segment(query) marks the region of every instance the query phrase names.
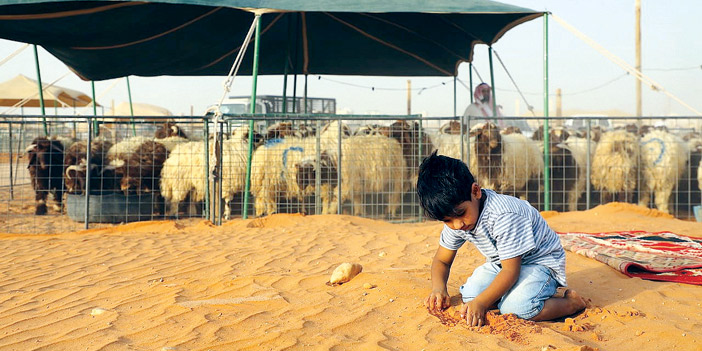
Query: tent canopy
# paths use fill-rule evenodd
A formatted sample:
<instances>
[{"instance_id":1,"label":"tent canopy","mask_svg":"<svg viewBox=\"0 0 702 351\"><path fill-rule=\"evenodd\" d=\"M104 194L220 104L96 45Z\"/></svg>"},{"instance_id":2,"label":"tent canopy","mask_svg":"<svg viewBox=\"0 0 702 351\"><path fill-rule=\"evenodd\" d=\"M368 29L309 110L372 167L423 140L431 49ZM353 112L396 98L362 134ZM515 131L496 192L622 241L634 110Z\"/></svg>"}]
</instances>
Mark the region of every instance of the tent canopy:
<instances>
[{"instance_id":1,"label":"tent canopy","mask_svg":"<svg viewBox=\"0 0 702 351\"><path fill-rule=\"evenodd\" d=\"M0 7L0 38L39 44L70 67L84 79L100 80L132 75L150 76L167 75L227 75L254 17L253 11L262 12L259 74L313 74L411 76L456 76L459 63L472 60L472 47L479 43L492 45L508 30L519 24L541 16L541 12L487 0L359 0L349 1L327 0L201 0L111 1L5 0ZM251 74L252 54L247 54L238 74Z\"/></svg>"},{"instance_id":2,"label":"tent canopy","mask_svg":"<svg viewBox=\"0 0 702 351\"><path fill-rule=\"evenodd\" d=\"M23 75L19 75L0 84L0 106L11 106L40 107L38 82ZM92 103L92 99L88 96L78 91L54 85L50 86L46 83L42 83L44 88L43 95L44 105L48 107L58 106L59 107L81 107L86 106ZM19 103L26 100L24 104Z\"/></svg>"}]
</instances>

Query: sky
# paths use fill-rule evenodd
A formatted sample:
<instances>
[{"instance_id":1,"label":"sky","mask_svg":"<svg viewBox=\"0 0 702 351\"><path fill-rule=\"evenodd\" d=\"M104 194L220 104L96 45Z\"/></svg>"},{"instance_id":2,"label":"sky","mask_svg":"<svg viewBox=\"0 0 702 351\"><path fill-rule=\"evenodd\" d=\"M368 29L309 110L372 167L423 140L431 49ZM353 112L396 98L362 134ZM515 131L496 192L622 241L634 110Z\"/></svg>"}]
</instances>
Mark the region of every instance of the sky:
<instances>
[{"instance_id":1,"label":"sky","mask_svg":"<svg viewBox=\"0 0 702 351\"><path fill-rule=\"evenodd\" d=\"M702 111L702 42L698 36L702 31L702 0L661 1L657 0L641 0L642 14L642 71L665 89L698 111ZM552 95L561 88L563 111L575 110L598 111L615 109L632 116L636 110L635 79L623 69L589 46L553 19L549 17L549 90ZM308 96L336 98L338 113L405 115L407 111L407 79L412 81L412 113L421 113L427 116L454 116L454 90L452 77L377 77L309 75L308 80ZM527 103L540 112L544 109L543 90L543 19L536 19L515 27L504 35L492 48L504 62L506 70L494 59L496 98L506 115L525 115ZM532 9L549 11L573 26L612 53L633 67L635 60L635 0L506 0L502 2ZM202 115L207 106L217 103L223 94L222 84L225 77L145 77L131 76L130 83L133 101L153 104L166 108L176 115ZM643 85L643 116L664 116L671 115L692 116L697 114L660 92L655 91ZM21 74L37 79L33 50L29 47L0 67L0 82ZM126 81L122 79L95 82L97 102L108 107L128 100ZM52 82L69 72L67 66L39 47L39 59L43 83ZM283 76L261 76L258 85L258 95L283 95ZM474 66L483 79L489 81L489 60L487 46L477 45L474 54ZM70 73L55 84L91 94L91 85ZM236 77L230 95L250 95L252 86L250 77ZM470 104L469 90L459 82L456 97L458 115ZM0 61L14 52L24 44L0 39ZM459 77L467 86L469 78L468 63L459 65ZM508 76L507 70L528 101L523 101ZM298 78L298 92L302 91L304 78ZM84 115L93 113L90 108L76 111ZM292 93L292 79L289 79L288 94ZM553 95L550 100L552 110L556 100ZM480 81L474 74L474 85Z\"/></svg>"}]
</instances>

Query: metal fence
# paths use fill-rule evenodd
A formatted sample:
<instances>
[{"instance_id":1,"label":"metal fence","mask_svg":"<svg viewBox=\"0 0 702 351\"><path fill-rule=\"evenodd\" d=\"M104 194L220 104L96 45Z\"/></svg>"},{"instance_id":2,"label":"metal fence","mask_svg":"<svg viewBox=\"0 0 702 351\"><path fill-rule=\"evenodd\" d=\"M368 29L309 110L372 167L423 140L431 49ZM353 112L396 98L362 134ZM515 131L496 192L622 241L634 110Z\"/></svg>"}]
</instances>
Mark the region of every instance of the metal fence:
<instances>
[{"instance_id":1,"label":"metal fence","mask_svg":"<svg viewBox=\"0 0 702 351\"><path fill-rule=\"evenodd\" d=\"M205 117L141 117L9 116L0 121L0 233L58 233L141 220L168 219L179 221L194 221L206 218L218 223L234 218L261 216L275 213L348 214L393 221L422 221L422 215L415 192L417 171L422 159L433 151L465 161L481 186L525 199L537 208L562 211L587 209L611 201L635 203L668 212L681 219L694 219L694 209L700 202L702 143L699 118L677 117L635 119L606 117L549 118L549 133L542 133L543 118L505 117L487 124L485 120L454 117L311 115L285 115ZM248 120L258 120L250 136Z\"/></svg>"}]
</instances>

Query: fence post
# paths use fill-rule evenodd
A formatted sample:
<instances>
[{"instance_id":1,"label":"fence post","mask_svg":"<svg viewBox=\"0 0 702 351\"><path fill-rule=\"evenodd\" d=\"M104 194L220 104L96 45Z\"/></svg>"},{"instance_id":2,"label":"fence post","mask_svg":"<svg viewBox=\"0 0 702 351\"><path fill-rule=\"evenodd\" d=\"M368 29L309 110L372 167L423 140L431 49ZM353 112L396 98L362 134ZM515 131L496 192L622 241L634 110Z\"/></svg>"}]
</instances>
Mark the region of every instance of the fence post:
<instances>
[{"instance_id":1,"label":"fence post","mask_svg":"<svg viewBox=\"0 0 702 351\"><path fill-rule=\"evenodd\" d=\"M13 137L12 132L12 122L9 122L8 128L9 136L9 174L10 188L9 186L10 192L10 200L14 200L13 183L13 150L12 141Z\"/></svg>"},{"instance_id":2,"label":"fence post","mask_svg":"<svg viewBox=\"0 0 702 351\"><path fill-rule=\"evenodd\" d=\"M337 199L338 203L337 210L337 214L342 214L342 201L341 197L342 191L342 124L341 117L337 118L338 124L338 144L337 149L338 155L337 178L338 189L337 194Z\"/></svg>"},{"instance_id":3,"label":"fence post","mask_svg":"<svg viewBox=\"0 0 702 351\"><path fill-rule=\"evenodd\" d=\"M316 161L315 165L316 169L315 174L315 214L321 214L321 169L321 121L317 119L316 124Z\"/></svg>"},{"instance_id":4,"label":"fence post","mask_svg":"<svg viewBox=\"0 0 702 351\"><path fill-rule=\"evenodd\" d=\"M88 130L86 152L86 170L85 193L85 209L84 218L85 224L84 229L89 229L89 207L90 191L91 175L90 173L91 169L90 165L91 155L92 131L92 125L91 118L87 116L87 126Z\"/></svg>"},{"instance_id":5,"label":"fence post","mask_svg":"<svg viewBox=\"0 0 702 351\"><path fill-rule=\"evenodd\" d=\"M591 205L591 199L590 195L591 187L590 181L591 171L591 119L587 117L586 144L587 155L586 164L586 210L589 210Z\"/></svg>"},{"instance_id":6,"label":"fence post","mask_svg":"<svg viewBox=\"0 0 702 351\"><path fill-rule=\"evenodd\" d=\"M203 125L204 141L205 165L204 170L204 174L206 187L205 196L205 205L203 211L204 217L209 219L210 215L210 192L209 169L209 121L207 117L203 117L204 127ZM176 209L176 218L178 213L178 209Z\"/></svg>"},{"instance_id":7,"label":"fence post","mask_svg":"<svg viewBox=\"0 0 702 351\"><path fill-rule=\"evenodd\" d=\"M223 136L224 128L224 123L219 123L218 144L216 151L218 155L218 159L217 178L217 198L216 198L218 206L217 207L217 225L222 225L223 209L223 203L224 201L222 197L223 185L223 170L224 166L223 153L223 144L224 140Z\"/></svg>"}]
</instances>

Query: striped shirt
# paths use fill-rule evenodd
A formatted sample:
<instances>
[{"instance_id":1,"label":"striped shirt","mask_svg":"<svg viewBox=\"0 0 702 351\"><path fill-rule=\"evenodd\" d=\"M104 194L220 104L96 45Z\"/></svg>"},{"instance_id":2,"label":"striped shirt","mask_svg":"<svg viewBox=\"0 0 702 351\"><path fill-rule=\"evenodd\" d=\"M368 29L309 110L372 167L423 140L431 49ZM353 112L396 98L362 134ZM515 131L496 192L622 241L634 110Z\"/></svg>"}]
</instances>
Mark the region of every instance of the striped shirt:
<instances>
[{"instance_id":1,"label":"striped shirt","mask_svg":"<svg viewBox=\"0 0 702 351\"><path fill-rule=\"evenodd\" d=\"M439 244L443 247L450 250L457 250L467 241L473 243L476 247L486 258L486 262L495 262L521 256L522 264L537 264L550 268L554 273L555 278L561 286L566 286L565 265L565 253L558 236L548 225L539 212L526 201L510 196L499 194L492 190L484 189L485 203L474 229L469 231L454 230L445 225L441 233Z\"/></svg>"}]
</instances>

